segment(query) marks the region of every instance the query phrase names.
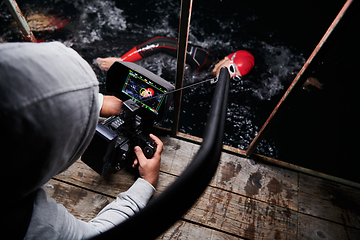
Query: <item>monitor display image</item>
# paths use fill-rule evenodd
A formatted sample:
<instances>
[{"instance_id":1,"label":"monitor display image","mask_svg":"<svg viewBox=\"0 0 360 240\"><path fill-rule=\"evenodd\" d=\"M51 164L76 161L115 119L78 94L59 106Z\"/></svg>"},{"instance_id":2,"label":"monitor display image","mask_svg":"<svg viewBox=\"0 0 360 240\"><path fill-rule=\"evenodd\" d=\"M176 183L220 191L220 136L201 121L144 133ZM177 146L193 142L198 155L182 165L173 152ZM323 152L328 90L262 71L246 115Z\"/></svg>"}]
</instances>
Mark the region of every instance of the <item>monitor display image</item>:
<instances>
[{"instance_id":1,"label":"monitor display image","mask_svg":"<svg viewBox=\"0 0 360 240\"><path fill-rule=\"evenodd\" d=\"M141 104L144 107L157 114L163 101L165 97L166 89L161 88L160 86L156 86L157 84L150 81L140 75L136 73L131 70L130 69L127 78L123 86L122 91L125 94Z\"/></svg>"}]
</instances>

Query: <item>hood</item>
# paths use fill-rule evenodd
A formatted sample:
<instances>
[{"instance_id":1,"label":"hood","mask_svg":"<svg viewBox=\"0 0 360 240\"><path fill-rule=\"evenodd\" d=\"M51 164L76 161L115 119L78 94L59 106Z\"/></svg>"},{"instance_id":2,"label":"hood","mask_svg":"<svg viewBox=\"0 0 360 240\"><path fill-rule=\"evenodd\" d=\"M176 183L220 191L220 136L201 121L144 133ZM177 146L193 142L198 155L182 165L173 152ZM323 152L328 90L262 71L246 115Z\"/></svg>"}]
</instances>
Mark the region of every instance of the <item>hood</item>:
<instances>
[{"instance_id":1,"label":"hood","mask_svg":"<svg viewBox=\"0 0 360 240\"><path fill-rule=\"evenodd\" d=\"M0 182L3 193L9 196L9 201L21 199L43 185L53 176L65 170L79 158L90 142L95 131L99 113L98 100L98 82L96 76L88 63L73 50L60 43L5 43L0 45L0 148L2 153Z\"/></svg>"}]
</instances>

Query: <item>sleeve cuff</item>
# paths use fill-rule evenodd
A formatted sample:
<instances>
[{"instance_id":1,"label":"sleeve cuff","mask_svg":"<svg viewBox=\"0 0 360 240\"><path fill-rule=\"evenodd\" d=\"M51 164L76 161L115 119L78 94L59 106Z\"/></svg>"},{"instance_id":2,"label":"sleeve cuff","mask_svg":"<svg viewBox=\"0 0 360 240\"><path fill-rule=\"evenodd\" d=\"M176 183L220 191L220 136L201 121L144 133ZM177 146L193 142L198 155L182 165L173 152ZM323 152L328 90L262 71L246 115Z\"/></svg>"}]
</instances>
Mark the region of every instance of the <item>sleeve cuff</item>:
<instances>
[{"instance_id":1,"label":"sleeve cuff","mask_svg":"<svg viewBox=\"0 0 360 240\"><path fill-rule=\"evenodd\" d=\"M99 115L101 110L102 109L104 98L103 94L99 93L98 94L98 103Z\"/></svg>"},{"instance_id":2,"label":"sleeve cuff","mask_svg":"<svg viewBox=\"0 0 360 240\"><path fill-rule=\"evenodd\" d=\"M144 206L146 205L156 190L150 183L145 180L141 178L138 178L135 182L126 192L129 196L133 196L135 198Z\"/></svg>"}]
</instances>

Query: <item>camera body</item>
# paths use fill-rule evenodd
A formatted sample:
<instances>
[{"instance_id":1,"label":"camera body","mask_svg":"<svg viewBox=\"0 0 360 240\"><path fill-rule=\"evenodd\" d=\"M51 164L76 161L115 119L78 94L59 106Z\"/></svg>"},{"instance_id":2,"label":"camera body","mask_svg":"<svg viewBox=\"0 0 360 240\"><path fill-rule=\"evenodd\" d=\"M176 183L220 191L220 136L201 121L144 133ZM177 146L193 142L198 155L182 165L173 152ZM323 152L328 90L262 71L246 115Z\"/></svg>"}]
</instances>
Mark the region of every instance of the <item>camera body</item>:
<instances>
[{"instance_id":1,"label":"camera body","mask_svg":"<svg viewBox=\"0 0 360 240\"><path fill-rule=\"evenodd\" d=\"M109 69L107 73L106 84L106 90L122 100L122 110L119 116L112 116L99 123L96 128L96 132L90 144L82 157L82 161L88 165L94 170L101 175L105 175L110 169L115 169L119 170L127 165L131 165L135 157L134 146L140 146L144 154L147 158L151 158L156 150L156 144L149 136L148 131L152 126L155 120L162 120L166 113L172 100L172 95L166 93L175 89L173 85L147 70L131 62L115 62Z\"/></svg>"}]
</instances>

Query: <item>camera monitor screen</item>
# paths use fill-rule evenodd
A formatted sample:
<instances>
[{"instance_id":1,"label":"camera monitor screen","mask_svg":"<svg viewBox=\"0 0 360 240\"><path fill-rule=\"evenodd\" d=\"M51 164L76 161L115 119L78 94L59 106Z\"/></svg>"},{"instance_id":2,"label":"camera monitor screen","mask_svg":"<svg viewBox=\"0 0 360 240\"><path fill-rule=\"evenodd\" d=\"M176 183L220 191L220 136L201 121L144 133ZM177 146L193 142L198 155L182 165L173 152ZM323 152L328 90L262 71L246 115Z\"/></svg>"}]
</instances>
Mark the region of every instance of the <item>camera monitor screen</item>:
<instances>
[{"instance_id":1,"label":"camera monitor screen","mask_svg":"<svg viewBox=\"0 0 360 240\"><path fill-rule=\"evenodd\" d=\"M165 98L166 89L160 86L138 74L131 70L129 72L124 85L123 84L122 92L137 102L138 102L144 107L158 115L159 109Z\"/></svg>"},{"instance_id":2,"label":"camera monitor screen","mask_svg":"<svg viewBox=\"0 0 360 240\"><path fill-rule=\"evenodd\" d=\"M167 94L174 90L174 86L172 84L144 68L132 62L115 62L109 69L107 73L106 84L106 88L107 92L112 93L123 101L125 101L131 98L142 106L140 111L142 116L146 116L158 120L163 119L169 107L173 97L172 94Z\"/></svg>"}]
</instances>

